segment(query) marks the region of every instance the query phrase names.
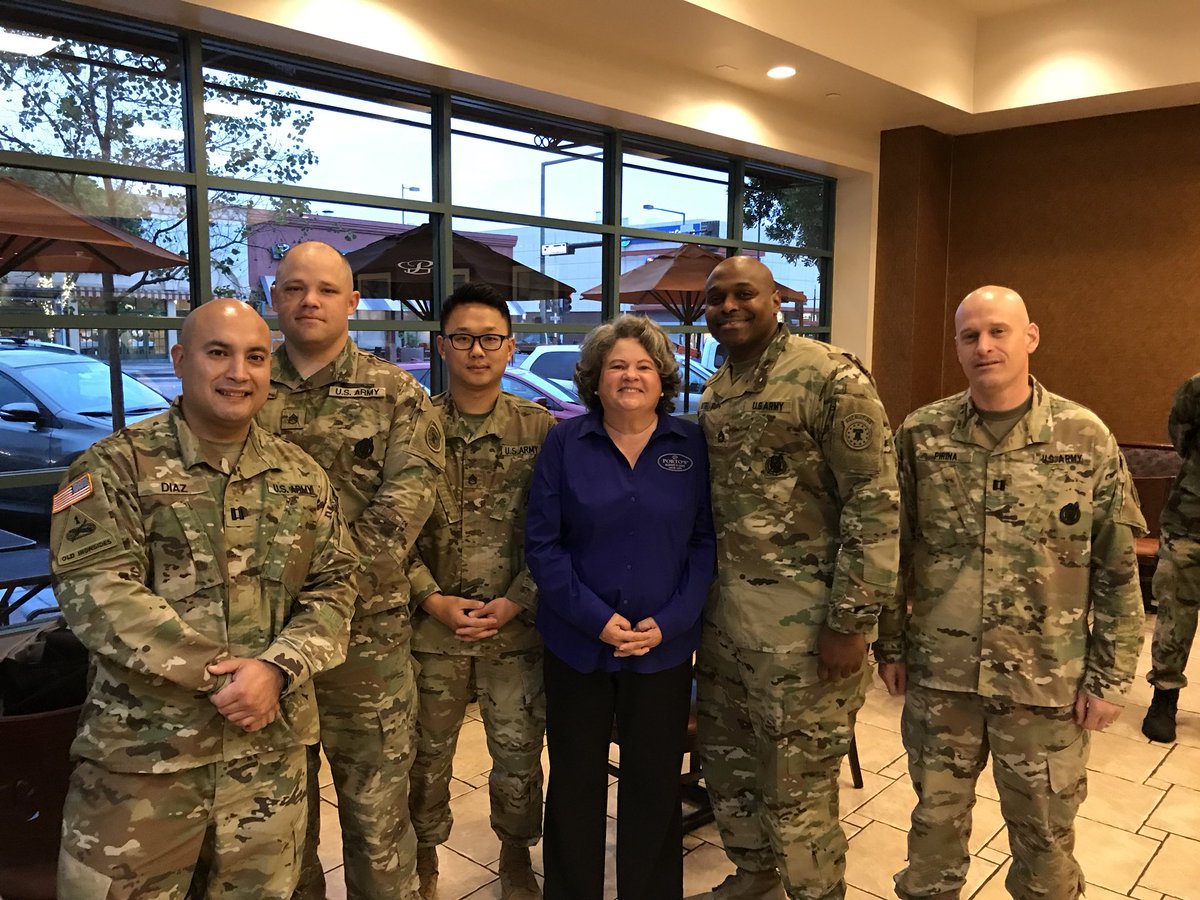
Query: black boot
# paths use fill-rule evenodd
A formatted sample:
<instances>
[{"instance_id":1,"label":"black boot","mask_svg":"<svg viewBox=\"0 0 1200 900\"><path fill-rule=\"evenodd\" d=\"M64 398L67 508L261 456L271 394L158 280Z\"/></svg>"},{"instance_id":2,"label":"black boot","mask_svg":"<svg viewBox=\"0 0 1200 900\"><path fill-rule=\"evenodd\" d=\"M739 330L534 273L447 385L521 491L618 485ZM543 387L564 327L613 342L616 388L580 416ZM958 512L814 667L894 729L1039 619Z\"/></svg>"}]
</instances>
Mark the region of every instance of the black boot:
<instances>
[{"instance_id":1,"label":"black boot","mask_svg":"<svg viewBox=\"0 0 1200 900\"><path fill-rule=\"evenodd\" d=\"M1168 743L1176 740L1176 715L1179 689L1163 689L1155 688L1152 702L1142 723L1142 733L1152 741Z\"/></svg>"}]
</instances>

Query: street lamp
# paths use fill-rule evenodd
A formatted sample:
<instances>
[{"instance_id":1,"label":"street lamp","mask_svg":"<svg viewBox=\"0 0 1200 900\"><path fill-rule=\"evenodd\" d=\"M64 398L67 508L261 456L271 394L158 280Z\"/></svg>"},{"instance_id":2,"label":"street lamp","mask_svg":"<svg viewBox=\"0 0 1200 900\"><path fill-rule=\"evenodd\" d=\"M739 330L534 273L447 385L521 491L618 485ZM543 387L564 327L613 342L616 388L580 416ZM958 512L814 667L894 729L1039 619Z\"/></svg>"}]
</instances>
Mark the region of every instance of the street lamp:
<instances>
[{"instance_id":1,"label":"street lamp","mask_svg":"<svg viewBox=\"0 0 1200 900\"><path fill-rule=\"evenodd\" d=\"M682 211L681 211L660 207L653 204L644 204L642 209L649 210L654 210L676 214L681 216L682 221L681 222L680 231L682 232L686 225L686 214Z\"/></svg>"},{"instance_id":2,"label":"street lamp","mask_svg":"<svg viewBox=\"0 0 1200 900\"><path fill-rule=\"evenodd\" d=\"M400 186L401 200L404 200L406 192L418 193L421 189L417 186L413 186L402 184ZM401 210L401 224L405 224L405 210Z\"/></svg>"}]
</instances>

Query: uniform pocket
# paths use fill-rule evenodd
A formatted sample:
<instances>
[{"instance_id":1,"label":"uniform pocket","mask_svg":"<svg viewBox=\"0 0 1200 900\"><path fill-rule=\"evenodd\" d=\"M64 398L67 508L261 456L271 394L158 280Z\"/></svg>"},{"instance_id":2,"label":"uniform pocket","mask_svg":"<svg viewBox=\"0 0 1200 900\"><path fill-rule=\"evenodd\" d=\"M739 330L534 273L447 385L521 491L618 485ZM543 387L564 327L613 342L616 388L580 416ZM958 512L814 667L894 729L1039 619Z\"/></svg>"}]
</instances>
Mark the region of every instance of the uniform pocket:
<instances>
[{"instance_id":1,"label":"uniform pocket","mask_svg":"<svg viewBox=\"0 0 1200 900\"><path fill-rule=\"evenodd\" d=\"M934 548L966 544L975 546L983 528L978 504L972 501L963 484L956 464L925 468L917 473L917 522L923 541Z\"/></svg>"},{"instance_id":2,"label":"uniform pocket","mask_svg":"<svg viewBox=\"0 0 1200 900\"><path fill-rule=\"evenodd\" d=\"M1073 793L1086 786L1086 765L1090 743L1088 733L1082 730L1079 739L1062 749L1048 753L1046 759L1049 783L1052 791L1056 794Z\"/></svg>"}]
</instances>

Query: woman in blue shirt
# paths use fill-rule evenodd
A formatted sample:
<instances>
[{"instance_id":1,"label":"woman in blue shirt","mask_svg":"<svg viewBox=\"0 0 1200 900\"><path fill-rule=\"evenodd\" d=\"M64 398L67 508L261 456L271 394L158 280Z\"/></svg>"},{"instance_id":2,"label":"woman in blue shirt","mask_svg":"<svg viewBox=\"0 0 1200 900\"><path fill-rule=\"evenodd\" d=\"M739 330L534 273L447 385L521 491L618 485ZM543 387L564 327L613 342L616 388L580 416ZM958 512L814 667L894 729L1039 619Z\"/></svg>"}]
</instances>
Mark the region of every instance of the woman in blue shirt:
<instances>
[{"instance_id":1,"label":"woman in blue shirt","mask_svg":"<svg viewBox=\"0 0 1200 900\"><path fill-rule=\"evenodd\" d=\"M678 788L690 701L692 655L699 642L702 610L714 575L715 540L710 508L706 444L699 426L669 415L681 382L671 344L659 326L645 317L625 315L589 333L574 377L590 414L561 423L549 432L538 458L528 504L525 553L540 594L536 622L545 642L545 682L550 769L544 832L545 897L549 900L598 900L602 896L605 854L608 749L615 719L621 750L617 827L617 893L621 900L671 900L682 897L681 809Z\"/></svg>"}]
</instances>

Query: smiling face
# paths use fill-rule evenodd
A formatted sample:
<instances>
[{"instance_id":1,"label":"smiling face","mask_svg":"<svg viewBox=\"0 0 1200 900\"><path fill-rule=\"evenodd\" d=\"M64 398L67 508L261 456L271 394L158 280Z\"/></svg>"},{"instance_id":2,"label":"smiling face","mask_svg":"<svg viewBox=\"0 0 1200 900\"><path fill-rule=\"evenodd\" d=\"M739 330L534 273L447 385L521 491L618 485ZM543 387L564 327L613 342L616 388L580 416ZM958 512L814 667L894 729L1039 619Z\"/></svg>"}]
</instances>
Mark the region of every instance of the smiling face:
<instances>
[{"instance_id":1,"label":"smiling face","mask_svg":"<svg viewBox=\"0 0 1200 900\"><path fill-rule=\"evenodd\" d=\"M488 306L477 303L465 303L454 308L444 325L445 334L437 337L438 352L446 362L452 391L455 387L464 387L475 390L498 389L506 367L513 356L515 340L508 335L508 325L500 312ZM475 337L492 334L506 336L499 349L486 351L477 339L468 350L459 350L451 346L449 336L464 334Z\"/></svg>"},{"instance_id":2,"label":"smiling face","mask_svg":"<svg viewBox=\"0 0 1200 900\"><path fill-rule=\"evenodd\" d=\"M633 338L621 338L615 342L612 348L605 357L600 376L597 392L601 405L606 414L613 413L627 414L654 413L662 393L662 385L660 375L653 359L639 341Z\"/></svg>"},{"instance_id":3,"label":"smiling face","mask_svg":"<svg viewBox=\"0 0 1200 900\"><path fill-rule=\"evenodd\" d=\"M275 282L272 286L272 302L279 319L279 328L284 335L287 346L310 358L333 359L348 339L348 318L358 306L359 293L353 290L351 270L343 257L327 244L311 241L298 244L288 251L278 268Z\"/></svg>"},{"instance_id":4,"label":"smiling face","mask_svg":"<svg viewBox=\"0 0 1200 900\"><path fill-rule=\"evenodd\" d=\"M758 260L739 256L727 259L717 265L709 275L705 286L706 320L709 330L734 362L748 361L760 356L777 332L780 297L770 270Z\"/></svg>"},{"instance_id":5,"label":"smiling face","mask_svg":"<svg viewBox=\"0 0 1200 900\"><path fill-rule=\"evenodd\" d=\"M270 374L270 332L265 322L255 310L240 301L214 300L199 307L186 318L179 345L172 347L171 354L175 372L182 382L181 399L184 416L191 429L199 438L221 442L233 442L245 439L251 420L267 400Z\"/></svg>"},{"instance_id":6,"label":"smiling face","mask_svg":"<svg viewBox=\"0 0 1200 900\"><path fill-rule=\"evenodd\" d=\"M1024 402L1029 392L1029 356L1038 348L1039 332L1036 324L1030 322L1024 302L1018 293L1002 287L986 286L970 293L960 304L955 317L955 341L958 358L969 383L971 398L980 409L1000 411L1016 408Z\"/></svg>"}]
</instances>

